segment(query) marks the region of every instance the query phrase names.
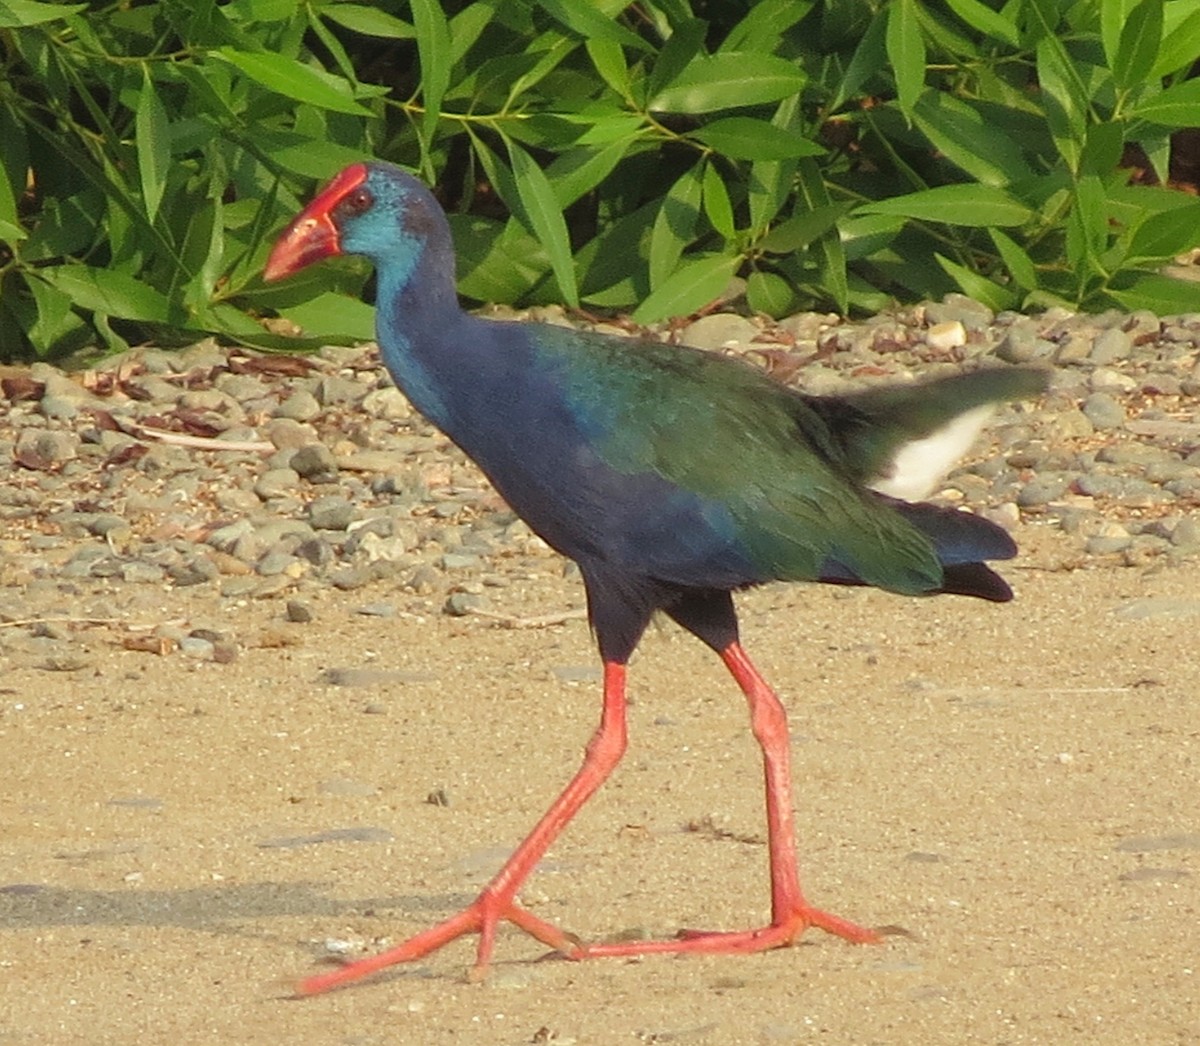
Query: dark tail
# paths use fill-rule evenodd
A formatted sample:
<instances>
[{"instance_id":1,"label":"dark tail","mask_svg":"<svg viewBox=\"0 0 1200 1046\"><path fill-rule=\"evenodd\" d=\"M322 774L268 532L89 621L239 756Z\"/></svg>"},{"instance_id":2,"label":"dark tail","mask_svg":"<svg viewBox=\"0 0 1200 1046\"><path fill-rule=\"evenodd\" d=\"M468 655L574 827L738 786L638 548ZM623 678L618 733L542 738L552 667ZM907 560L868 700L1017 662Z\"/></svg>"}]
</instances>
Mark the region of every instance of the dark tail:
<instances>
[{"instance_id":1,"label":"dark tail","mask_svg":"<svg viewBox=\"0 0 1200 1046\"><path fill-rule=\"evenodd\" d=\"M1016 555L1017 547L1011 536L1000 526L972 513L925 503L911 503L892 500L892 507L930 539L943 566L943 586L940 592L973 596L999 602L1011 600L1013 593L1005 581L982 561L1010 559Z\"/></svg>"},{"instance_id":2,"label":"dark tail","mask_svg":"<svg viewBox=\"0 0 1200 1046\"><path fill-rule=\"evenodd\" d=\"M1012 590L1004 580L986 565L984 561L1010 559L1018 552L1015 542L1002 527L972 513L925 503L912 503L875 494L930 539L943 569L943 585L925 594L951 594L971 596L1003 603L1013 598ZM820 578L822 582L854 585L863 583L838 564L830 563Z\"/></svg>"}]
</instances>

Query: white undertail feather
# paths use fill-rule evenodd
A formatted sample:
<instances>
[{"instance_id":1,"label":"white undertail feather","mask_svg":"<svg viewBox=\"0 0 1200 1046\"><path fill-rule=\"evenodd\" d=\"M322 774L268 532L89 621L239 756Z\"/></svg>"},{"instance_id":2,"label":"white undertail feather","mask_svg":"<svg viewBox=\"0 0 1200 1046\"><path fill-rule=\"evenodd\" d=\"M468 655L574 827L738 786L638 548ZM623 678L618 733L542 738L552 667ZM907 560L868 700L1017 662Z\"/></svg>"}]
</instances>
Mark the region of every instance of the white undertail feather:
<instances>
[{"instance_id":1,"label":"white undertail feather","mask_svg":"<svg viewBox=\"0 0 1200 1046\"><path fill-rule=\"evenodd\" d=\"M868 484L870 488L885 495L909 501L917 501L929 496L952 466L968 451L993 410L992 405L982 405L956 416L949 422L929 435L900 445L886 471Z\"/></svg>"}]
</instances>

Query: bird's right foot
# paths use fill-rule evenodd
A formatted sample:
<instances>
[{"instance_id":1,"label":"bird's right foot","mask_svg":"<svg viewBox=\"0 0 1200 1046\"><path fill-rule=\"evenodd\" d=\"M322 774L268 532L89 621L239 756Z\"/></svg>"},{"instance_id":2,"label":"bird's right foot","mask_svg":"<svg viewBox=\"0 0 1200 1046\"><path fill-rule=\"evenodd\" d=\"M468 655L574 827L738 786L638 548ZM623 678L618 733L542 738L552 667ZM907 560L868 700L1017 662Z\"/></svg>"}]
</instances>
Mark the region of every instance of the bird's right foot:
<instances>
[{"instance_id":1,"label":"bird's right foot","mask_svg":"<svg viewBox=\"0 0 1200 1046\"><path fill-rule=\"evenodd\" d=\"M616 957L660 953L747 954L790 946L810 927L815 927L855 944L879 943L883 936L876 930L860 926L842 918L815 908L802 907L795 910L788 918L776 921L764 927L745 931L710 931L682 930L676 939L605 943L585 946L582 957Z\"/></svg>"}]
</instances>

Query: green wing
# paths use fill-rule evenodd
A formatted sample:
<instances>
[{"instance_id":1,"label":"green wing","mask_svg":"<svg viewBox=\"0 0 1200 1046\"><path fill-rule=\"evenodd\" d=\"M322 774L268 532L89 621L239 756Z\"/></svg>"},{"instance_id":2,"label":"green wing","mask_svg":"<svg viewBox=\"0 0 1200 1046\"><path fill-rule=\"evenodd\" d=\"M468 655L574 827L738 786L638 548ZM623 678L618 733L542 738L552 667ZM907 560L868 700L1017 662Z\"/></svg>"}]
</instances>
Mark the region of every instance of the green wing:
<instances>
[{"instance_id":1,"label":"green wing","mask_svg":"<svg viewBox=\"0 0 1200 1046\"><path fill-rule=\"evenodd\" d=\"M549 330L537 338L541 359L552 368L593 449L612 470L628 475L652 473L697 500L702 523L757 567L758 579L815 580L833 560L864 582L903 593L920 593L940 587L943 571L929 539L883 501L866 492L857 477L863 471L848 458L848 446L831 427L831 420L807 398L793 393L750 366L713 354L644 342L628 342L570 332L558 337ZM666 548L674 537L666 532L658 537Z\"/></svg>"}]
</instances>

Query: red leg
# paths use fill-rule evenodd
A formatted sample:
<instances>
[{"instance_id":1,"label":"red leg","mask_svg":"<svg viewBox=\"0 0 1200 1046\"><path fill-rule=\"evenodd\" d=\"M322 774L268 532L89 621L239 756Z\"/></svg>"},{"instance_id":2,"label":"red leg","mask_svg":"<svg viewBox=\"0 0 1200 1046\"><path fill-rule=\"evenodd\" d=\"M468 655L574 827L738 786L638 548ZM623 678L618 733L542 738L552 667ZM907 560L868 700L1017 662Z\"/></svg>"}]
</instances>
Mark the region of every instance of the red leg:
<instances>
[{"instance_id":1,"label":"red leg","mask_svg":"<svg viewBox=\"0 0 1200 1046\"><path fill-rule=\"evenodd\" d=\"M464 934L476 932L479 937L474 975L481 976L487 971L499 922L506 920L521 928L541 942L577 959L587 954L578 941L515 904L517 891L564 827L608 777L625 752L627 740L625 679L626 665L607 661L604 666L604 702L601 723L590 741L580 770L478 898L464 911L389 950L302 980L295 989L298 996L314 995L359 980L392 965L417 960Z\"/></svg>"},{"instance_id":2,"label":"red leg","mask_svg":"<svg viewBox=\"0 0 1200 1046\"><path fill-rule=\"evenodd\" d=\"M880 938L876 932L809 906L800 889L791 806L790 745L785 711L769 684L753 665L742 647L736 641L724 649L720 655L746 696L749 704L753 731L763 751L771 886L772 923L762 928L732 933L687 931L678 940L627 942L587 946L586 956L620 956L660 952L753 952L789 945L809 926L815 926L855 943L877 942Z\"/></svg>"}]
</instances>

